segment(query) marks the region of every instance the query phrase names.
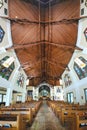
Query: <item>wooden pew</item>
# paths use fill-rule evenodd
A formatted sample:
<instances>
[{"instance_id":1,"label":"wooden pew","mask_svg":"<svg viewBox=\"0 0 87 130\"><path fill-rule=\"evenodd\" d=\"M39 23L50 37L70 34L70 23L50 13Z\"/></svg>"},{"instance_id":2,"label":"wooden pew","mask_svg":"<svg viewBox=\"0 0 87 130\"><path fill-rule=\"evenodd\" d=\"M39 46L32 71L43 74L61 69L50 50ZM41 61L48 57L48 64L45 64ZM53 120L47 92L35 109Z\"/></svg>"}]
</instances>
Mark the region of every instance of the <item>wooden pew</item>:
<instances>
[{"instance_id":1,"label":"wooden pew","mask_svg":"<svg viewBox=\"0 0 87 130\"><path fill-rule=\"evenodd\" d=\"M0 110L0 114L18 114L22 115L22 119L25 123L27 125L31 126L32 122L33 122L32 109L30 108L4 108Z\"/></svg>"},{"instance_id":2,"label":"wooden pew","mask_svg":"<svg viewBox=\"0 0 87 130\"><path fill-rule=\"evenodd\" d=\"M7 107L2 107L0 110L0 114L7 114L12 115L10 114L15 115L15 114L19 115L20 114L21 115L22 125L22 127L23 125L25 129L25 126L31 126L34 118L32 117L36 117L35 116L40 107L41 103L41 102L42 101L38 102L33 101L33 102L22 103L18 103Z\"/></svg>"},{"instance_id":3,"label":"wooden pew","mask_svg":"<svg viewBox=\"0 0 87 130\"><path fill-rule=\"evenodd\" d=\"M74 130L87 130L87 113L83 112L85 113L82 112L80 114L79 112L76 116L76 129Z\"/></svg>"},{"instance_id":4,"label":"wooden pew","mask_svg":"<svg viewBox=\"0 0 87 130\"><path fill-rule=\"evenodd\" d=\"M2 125L2 127L0 127L0 130L23 130L24 128L23 125L20 124L23 122L21 121L21 115L20 114L18 115L18 114L0 114L0 123ZM8 125L10 125L10 127L8 127ZM7 127L6 127L7 126Z\"/></svg>"},{"instance_id":5,"label":"wooden pew","mask_svg":"<svg viewBox=\"0 0 87 130\"><path fill-rule=\"evenodd\" d=\"M59 119L63 127L65 124L65 123L70 122L74 123L75 117L75 113L76 115L77 110L70 110L62 109L60 115L59 114Z\"/></svg>"}]
</instances>

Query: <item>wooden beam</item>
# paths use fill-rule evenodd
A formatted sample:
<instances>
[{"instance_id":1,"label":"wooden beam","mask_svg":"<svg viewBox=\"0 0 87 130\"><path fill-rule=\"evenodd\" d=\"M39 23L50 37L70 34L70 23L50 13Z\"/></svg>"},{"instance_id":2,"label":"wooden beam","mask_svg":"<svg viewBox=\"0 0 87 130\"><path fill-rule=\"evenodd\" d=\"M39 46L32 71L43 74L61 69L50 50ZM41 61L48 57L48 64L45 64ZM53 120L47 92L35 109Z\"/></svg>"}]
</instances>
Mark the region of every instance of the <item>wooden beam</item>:
<instances>
[{"instance_id":1,"label":"wooden beam","mask_svg":"<svg viewBox=\"0 0 87 130\"><path fill-rule=\"evenodd\" d=\"M46 24L45 23L44 21L32 21L28 19L22 19L24 18L21 19L17 17L18 18L14 17L16 18L6 17L0 17L8 20L9 20L13 23L24 24L40 24L38 23L42 24Z\"/></svg>"},{"instance_id":2,"label":"wooden beam","mask_svg":"<svg viewBox=\"0 0 87 130\"><path fill-rule=\"evenodd\" d=\"M14 50L19 49L23 49L29 47L40 45L45 43L46 44L54 45L55 46L65 49L69 49L76 50L74 49L82 51L84 50L80 48L75 46L62 44L60 43L55 43L47 41L37 41L35 42L29 43L27 43L23 44L25 43L21 44L13 44L13 46L6 49L7 50L16 49ZM70 44L69 42L68 44Z\"/></svg>"},{"instance_id":3,"label":"wooden beam","mask_svg":"<svg viewBox=\"0 0 87 130\"><path fill-rule=\"evenodd\" d=\"M52 25L67 24L69 24L78 22L80 19L87 18L87 16L82 16L84 17L76 17L68 19L62 19L58 21L45 21L45 25L48 25L50 23Z\"/></svg>"},{"instance_id":4,"label":"wooden beam","mask_svg":"<svg viewBox=\"0 0 87 130\"><path fill-rule=\"evenodd\" d=\"M10 50L13 49L17 50L18 49L22 49L30 47L39 45L44 43L44 41L37 41L35 42L27 43L19 44L15 43L17 44L13 44L13 46L8 48L6 48L6 50Z\"/></svg>"},{"instance_id":5,"label":"wooden beam","mask_svg":"<svg viewBox=\"0 0 87 130\"><path fill-rule=\"evenodd\" d=\"M66 48L74 50L76 49L82 51L84 50L80 48L72 45L69 45L73 43L68 43L68 45L63 44L59 43L57 43L46 41L45 44L48 44L56 46L62 48L66 49Z\"/></svg>"},{"instance_id":6,"label":"wooden beam","mask_svg":"<svg viewBox=\"0 0 87 130\"><path fill-rule=\"evenodd\" d=\"M38 21L32 21L28 19L22 19L16 18L6 17L2 17L1 15L1 19L2 18L9 20L13 23L26 24L41 24L50 25L48 24L54 25L65 24L69 24L77 22L81 19L87 18L87 16L79 17L67 19L62 19L58 21L51 21L53 20L47 21L40 21L42 20Z\"/></svg>"}]
</instances>

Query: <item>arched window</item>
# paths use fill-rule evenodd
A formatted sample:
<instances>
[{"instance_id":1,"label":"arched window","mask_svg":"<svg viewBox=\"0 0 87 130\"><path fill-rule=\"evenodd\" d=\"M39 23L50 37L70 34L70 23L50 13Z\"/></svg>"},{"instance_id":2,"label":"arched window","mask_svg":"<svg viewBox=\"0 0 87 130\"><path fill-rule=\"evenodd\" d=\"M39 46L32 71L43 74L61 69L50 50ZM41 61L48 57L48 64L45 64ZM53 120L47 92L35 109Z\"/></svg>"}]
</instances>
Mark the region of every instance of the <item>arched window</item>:
<instances>
[{"instance_id":1,"label":"arched window","mask_svg":"<svg viewBox=\"0 0 87 130\"><path fill-rule=\"evenodd\" d=\"M5 58L4 56L4 58L0 60L0 75L1 77L7 79L8 81L15 67L13 60L12 62L9 60L13 58L13 57L6 56ZM5 65L8 60L10 63L10 64L7 65L9 66L5 66Z\"/></svg>"}]
</instances>

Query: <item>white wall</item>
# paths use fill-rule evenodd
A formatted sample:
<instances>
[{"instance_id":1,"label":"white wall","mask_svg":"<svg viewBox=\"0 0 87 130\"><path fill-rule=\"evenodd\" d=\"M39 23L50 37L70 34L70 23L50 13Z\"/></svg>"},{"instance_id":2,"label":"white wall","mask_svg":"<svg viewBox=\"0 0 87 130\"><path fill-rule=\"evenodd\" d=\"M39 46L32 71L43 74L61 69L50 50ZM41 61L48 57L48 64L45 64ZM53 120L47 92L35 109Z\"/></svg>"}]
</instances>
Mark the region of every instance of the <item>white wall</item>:
<instances>
[{"instance_id":1,"label":"white wall","mask_svg":"<svg viewBox=\"0 0 87 130\"><path fill-rule=\"evenodd\" d=\"M7 1L7 2L6 4L4 0L3 1L3 5L0 9L0 16L2 16L7 17L9 15L8 6L8 0ZM5 7L7 10L7 15L6 15L4 11Z\"/></svg>"},{"instance_id":2,"label":"white wall","mask_svg":"<svg viewBox=\"0 0 87 130\"><path fill-rule=\"evenodd\" d=\"M63 100L63 91L62 86L54 86L54 100Z\"/></svg>"},{"instance_id":3,"label":"white wall","mask_svg":"<svg viewBox=\"0 0 87 130\"><path fill-rule=\"evenodd\" d=\"M6 4L4 0L3 2L3 6L0 9L0 16L2 16L3 18L0 17L0 26L1 26L5 33L2 41L0 44L0 60L6 56L10 56L9 57L13 56L15 60L14 62L15 64L15 68L12 73L9 79L10 80L7 80L3 78L0 75L0 87L6 88L7 89L6 96L7 94L7 98L6 105L9 105L12 101L12 94L13 90L14 90L21 93L22 95L22 101L24 102L26 98L26 82L27 76L24 71L25 70L21 69L19 71L20 63L18 59L14 50L6 50L6 48L8 48L12 46L13 44L11 34L11 28L10 21L4 18L5 17L9 16L9 12L7 15L5 15L4 10L4 8L6 8L8 12L8 0L7 1L7 2ZM24 82L23 87L18 86L17 81L18 77L20 74L20 73L24 75Z\"/></svg>"}]
</instances>

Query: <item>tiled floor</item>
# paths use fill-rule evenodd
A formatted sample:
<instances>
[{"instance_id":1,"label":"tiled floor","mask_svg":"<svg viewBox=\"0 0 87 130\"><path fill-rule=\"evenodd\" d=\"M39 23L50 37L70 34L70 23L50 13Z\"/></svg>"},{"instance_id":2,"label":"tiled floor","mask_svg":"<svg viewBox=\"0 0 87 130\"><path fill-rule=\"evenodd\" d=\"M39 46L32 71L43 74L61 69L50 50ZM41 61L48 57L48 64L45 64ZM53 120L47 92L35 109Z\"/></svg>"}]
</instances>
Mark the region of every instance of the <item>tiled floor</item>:
<instances>
[{"instance_id":1,"label":"tiled floor","mask_svg":"<svg viewBox=\"0 0 87 130\"><path fill-rule=\"evenodd\" d=\"M58 119L52 111L51 108L50 109L44 101L38 113L37 114L37 115L31 127L27 129L30 130L65 130L65 128L60 125L62 124L60 124Z\"/></svg>"}]
</instances>

